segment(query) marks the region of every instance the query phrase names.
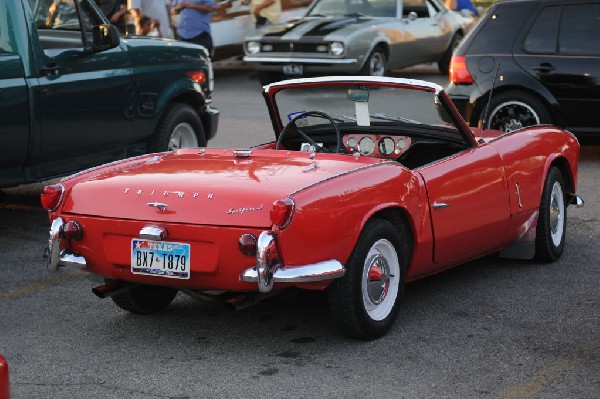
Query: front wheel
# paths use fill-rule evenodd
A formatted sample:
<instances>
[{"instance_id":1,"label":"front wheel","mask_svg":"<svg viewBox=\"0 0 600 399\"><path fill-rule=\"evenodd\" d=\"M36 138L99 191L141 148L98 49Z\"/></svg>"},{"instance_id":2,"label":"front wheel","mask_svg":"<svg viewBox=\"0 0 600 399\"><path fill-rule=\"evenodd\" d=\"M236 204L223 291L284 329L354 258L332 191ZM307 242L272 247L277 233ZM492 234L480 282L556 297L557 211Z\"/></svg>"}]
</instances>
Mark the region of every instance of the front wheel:
<instances>
[{"instance_id":1,"label":"front wheel","mask_svg":"<svg viewBox=\"0 0 600 399\"><path fill-rule=\"evenodd\" d=\"M131 287L124 292L118 294L111 297L115 304L122 309L132 313L145 315L154 313L168 306L174 299L178 291L177 289L167 287L143 285L138 285Z\"/></svg>"},{"instance_id":2,"label":"front wheel","mask_svg":"<svg viewBox=\"0 0 600 399\"><path fill-rule=\"evenodd\" d=\"M457 32L453 37L451 42L449 46L446 50L443 55L438 61L438 66L440 73L447 76L449 73L449 69L452 56L454 51L458 46L464 35L460 32Z\"/></svg>"},{"instance_id":3,"label":"front wheel","mask_svg":"<svg viewBox=\"0 0 600 399\"><path fill-rule=\"evenodd\" d=\"M392 326L397 316L404 291L405 273L408 256L406 248L406 236L388 221L374 218L366 224L346 266L346 274L328 287L327 293L331 315L334 321L343 332L354 338L371 340L382 336L387 333Z\"/></svg>"},{"instance_id":4,"label":"front wheel","mask_svg":"<svg viewBox=\"0 0 600 399\"><path fill-rule=\"evenodd\" d=\"M151 137L148 143L148 152L155 152L172 151L182 148L189 148L202 147L206 146L206 139L200 118L194 109L186 104L178 103L170 106L165 112L154 133Z\"/></svg>"},{"instance_id":5,"label":"front wheel","mask_svg":"<svg viewBox=\"0 0 600 399\"><path fill-rule=\"evenodd\" d=\"M360 74L367 76L385 76L387 72L386 67L386 57L384 53L381 48L377 47L372 51L361 70Z\"/></svg>"},{"instance_id":6,"label":"front wheel","mask_svg":"<svg viewBox=\"0 0 600 399\"><path fill-rule=\"evenodd\" d=\"M558 168L552 166L548 171L545 181L542 194L536 231L536 258L543 261L557 261L561 256L564 249L567 216L566 197L564 191L564 179Z\"/></svg>"}]
</instances>

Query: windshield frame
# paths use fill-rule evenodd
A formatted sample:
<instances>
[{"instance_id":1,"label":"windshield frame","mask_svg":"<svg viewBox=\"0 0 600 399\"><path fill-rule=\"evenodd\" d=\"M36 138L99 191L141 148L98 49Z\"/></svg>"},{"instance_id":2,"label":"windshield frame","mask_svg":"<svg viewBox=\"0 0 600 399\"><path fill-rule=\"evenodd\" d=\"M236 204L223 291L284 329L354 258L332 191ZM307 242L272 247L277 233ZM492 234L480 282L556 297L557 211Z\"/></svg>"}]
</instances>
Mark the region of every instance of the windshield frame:
<instances>
[{"instance_id":1,"label":"windshield frame","mask_svg":"<svg viewBox=\"0 0 600 399\"><path fill-rule=\"evenodd\" d=\"M439 105L446 113L450 124L455 127L458 132L469 146L474 147L478 145L475 136L462 117L441 85L421 80L400 78L361 76L329 76L323 77L292 79L283 81L264 86L262 93L267 106L276 138L284 128L282 121L286 118L281 118L276 99L277 94L282 91L286 91L301 88L307 88L329 86L333 87L337 86L358 85L386 88L421 91L429 92L436 96Z\"/></svg>"}]
</instances>

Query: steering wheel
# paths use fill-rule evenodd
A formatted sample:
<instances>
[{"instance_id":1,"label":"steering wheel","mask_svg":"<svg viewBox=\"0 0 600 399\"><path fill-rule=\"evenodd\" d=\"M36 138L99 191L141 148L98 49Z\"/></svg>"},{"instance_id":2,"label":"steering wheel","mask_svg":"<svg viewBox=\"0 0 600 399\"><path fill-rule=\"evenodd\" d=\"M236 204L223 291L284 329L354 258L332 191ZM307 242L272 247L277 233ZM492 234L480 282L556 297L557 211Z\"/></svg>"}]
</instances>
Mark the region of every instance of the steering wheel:
<instances>
[{"instance_id":1,"label":"steering wheel","mask_svg":"<svg viewBox=\"0 0 600 399\"><path fill-rule=\"evenodd\" d=\"M318 144L296 125L296 121L302 118L310 116L323 118L329 121L335 129L337 141L336 146L336 153L342 152L341 143L341 133L338 125L333 118L324 112L318 111L306 111L297 115L290 121L287 124L281 132L276 143L276 149L279 150L283 135L290 132L299 135L315 148L316 152L329 152L326 148Z\"/></svg>"}]
</instances>

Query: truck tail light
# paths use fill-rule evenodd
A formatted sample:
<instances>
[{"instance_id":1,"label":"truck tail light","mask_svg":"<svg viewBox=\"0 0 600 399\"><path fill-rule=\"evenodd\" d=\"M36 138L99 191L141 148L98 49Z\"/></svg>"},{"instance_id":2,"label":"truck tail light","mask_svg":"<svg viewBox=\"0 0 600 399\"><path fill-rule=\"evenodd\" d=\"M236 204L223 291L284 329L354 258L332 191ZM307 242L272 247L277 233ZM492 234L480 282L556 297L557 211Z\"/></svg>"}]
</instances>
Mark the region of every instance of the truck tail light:
<instances>
[{"instance_id":1,"label":"truck tail light","mask_svg":"<svg viewBox=\"0 0 600 399\"><path fill-rule=\"evenodd\" d=\"M40 196L41 203L43 208L49 211L53 211L58 208L63 198L64 192L64 186L61 184L55 184L44 187L44 188Z\"/></svg>"},{"instance_id":2,"label":"truck tail light","mask_svg":"<svg viewBox=\"0 0 600 399\"><path fill-rule=\"evenodd\" d=\"M202 71L188 71L186 73L189 78L196 83L200 84L204 84L207 82L207 78L206 74Z\"/></svg>"},{"instance_id":3,"label":"truck tail light","mask_svg":"<svg viewBox=\"0 0 600 399\"><path fill-rule=\"evenodd\" d=\"M469 71L466 64L466 59L464 56L460 56L454 55L451 59L449 71L449 78L450 82L455 83L469 84L475 82Z\"/></svg>"},{"instance_id":4,"label":"truck tail light","mask_svg":"<svg viewBox=\"0 0 600 399\"><path fill-rule=\"evenodd\" d=\"M274 202L272 210L270 212L270 216L272 223L276 226L281 229L287 227L291 220L293 215L295 206L294 201L290 198L284 198L286 199L281 199Z\"/></svg>"}]
</instances>

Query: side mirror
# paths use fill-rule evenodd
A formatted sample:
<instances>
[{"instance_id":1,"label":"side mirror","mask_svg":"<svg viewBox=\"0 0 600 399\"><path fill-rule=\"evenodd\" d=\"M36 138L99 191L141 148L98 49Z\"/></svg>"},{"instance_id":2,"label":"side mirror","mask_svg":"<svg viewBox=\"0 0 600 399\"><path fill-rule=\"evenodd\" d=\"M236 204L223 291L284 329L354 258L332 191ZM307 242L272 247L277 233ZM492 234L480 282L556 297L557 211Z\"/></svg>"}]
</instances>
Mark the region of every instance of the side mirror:
<instances>
[{"instance_id":1,"label":"side mirror","mask_svg":"<svg viewBox=\"0 0 600 399\"><path fill-rule=\"evenodd\" d=\"M102 24L93 26L92 35L92 52L99 52L107 50L118 46L120 42L120 37L119 33L117 29L114 25L108 24Z\"/></svg>"}]
</instances>

